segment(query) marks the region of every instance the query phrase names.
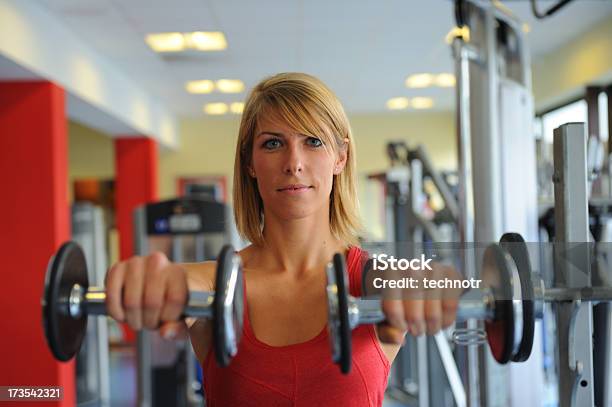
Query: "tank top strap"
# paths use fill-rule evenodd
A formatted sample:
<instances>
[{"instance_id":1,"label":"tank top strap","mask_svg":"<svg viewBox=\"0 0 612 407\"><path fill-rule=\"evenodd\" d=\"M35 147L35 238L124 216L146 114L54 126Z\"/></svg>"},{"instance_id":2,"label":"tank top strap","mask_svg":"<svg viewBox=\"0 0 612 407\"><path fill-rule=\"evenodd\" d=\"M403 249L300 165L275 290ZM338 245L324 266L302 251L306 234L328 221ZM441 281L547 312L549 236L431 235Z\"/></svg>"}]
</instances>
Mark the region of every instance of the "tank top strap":
<instances>
[{"instance_id":1,"label":"tank top strap","mask_svg":"<svg viewBox=\"0 0 612 407\"><path fill-rule=\"evenodd\" d=\"M362 292L362 275L364 266L368 259L369 253L357 246L351 246L347 253L346 259L349 288L349 292L352 296L357 297L361 296Z\"/></svg>"}]
</instances>

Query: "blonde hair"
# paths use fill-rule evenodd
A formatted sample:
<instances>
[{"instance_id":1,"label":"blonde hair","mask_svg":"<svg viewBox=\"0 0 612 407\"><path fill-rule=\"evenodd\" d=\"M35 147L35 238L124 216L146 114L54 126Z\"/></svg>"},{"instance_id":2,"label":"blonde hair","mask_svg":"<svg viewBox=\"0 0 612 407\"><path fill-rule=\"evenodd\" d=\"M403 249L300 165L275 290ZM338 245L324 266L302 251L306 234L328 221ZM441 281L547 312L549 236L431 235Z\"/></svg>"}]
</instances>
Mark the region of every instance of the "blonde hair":
<instances>
[{"instance_id":1,"label":"blonde hair","mask_svg":"<svg viewBox=\"0 0 612 407\"><path fill-rule=\"evenodd\" d=\"M260 119L263 115L273 112L279 115L297 132L322 139L325 146L332 146L333 153L346 148L347 158L345 166L342 172L334 176L330 200L330 227L332 235L336 238L351 245L358 245L357 235L362 230L358 212L358 201L356 191L356 166L354 152L354 142L347 117L339 101L332 91L317 78L303 73L281 73L265 79L253 88L247 99L242 115L236 149L234 168L233 197L234 214L238 232L244 238L256 245L263 245L263 202L258 189L256 179L250 176L248 168L251 164L254 137Z\"/></svg>"}]
</instances>

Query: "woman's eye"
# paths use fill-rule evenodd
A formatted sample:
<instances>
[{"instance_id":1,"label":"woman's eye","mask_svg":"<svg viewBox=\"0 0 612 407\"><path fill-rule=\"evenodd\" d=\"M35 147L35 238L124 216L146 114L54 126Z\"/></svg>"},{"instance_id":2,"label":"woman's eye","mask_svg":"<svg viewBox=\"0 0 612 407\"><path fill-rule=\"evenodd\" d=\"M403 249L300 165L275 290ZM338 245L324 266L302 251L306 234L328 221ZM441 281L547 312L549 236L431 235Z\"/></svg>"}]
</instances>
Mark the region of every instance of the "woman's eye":
<instances>
[{"instance_id":1,"label":"woman's eye","mask_svg":"<svg viewBox=\"0 0 612 407\"><path fill-rule=\"evenodd\" d=\"M315 147L319 147L323 145L322 141L320 139L313 137L309 137L307 140L307 144L310 146Z\"/></svg>"},{"instance_id":2,"label":"woman's eye","mask_svg":"<svg viewBox=\"0 0 612 407\"><path fill-rule=\"evenodd\" d=\"M279 147L281 143L280 144L280 140L276 139L269 139L263 143L263 147L267 149L274 149Z\"/></svg>"}]
</instances>

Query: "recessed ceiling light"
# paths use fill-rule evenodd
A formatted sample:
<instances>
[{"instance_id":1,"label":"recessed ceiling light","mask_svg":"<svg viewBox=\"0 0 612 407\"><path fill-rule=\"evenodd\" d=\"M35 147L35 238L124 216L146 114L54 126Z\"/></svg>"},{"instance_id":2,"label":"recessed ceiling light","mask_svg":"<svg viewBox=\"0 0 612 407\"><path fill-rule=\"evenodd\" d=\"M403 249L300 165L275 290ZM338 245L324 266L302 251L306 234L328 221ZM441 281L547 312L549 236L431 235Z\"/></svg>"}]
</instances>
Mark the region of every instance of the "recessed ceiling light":
<instances>
[{"instance_id":1,"label":"recessed ceiling light","mask_svg":"<svg viewBox=\"0 0 612 407\"><path fill-rule=\"evenodd\" d=\"M192 81L187 82L185 86L186 90L190 93L199 94L206 94L210 93L214 90L215 86L212 80L198 80Z\"/></svg>"},{"instance_id":2,"label":"recessed ceiling light","mask_svg":"<svg viewBox=\"0 0 612 407\"><path fill-rule=\"evenodd\" d=\"M415 97L411 99L410 103L411 107L415 108L416 109L427 109L432 108L434 104L433 99L426 97Z\"/></svg>"},{"instance_id":3,"label":"recessed ceiling light","mask_svg":"<svg viewBox=\"0 0 612 407\"><path fill-rule=\"evenodd\" d=\"M409 102L408 98L404 97L396 97L388 100L386 103L387 108L391 110L398 110L405 109L409 106Z\"/></svg>"},{"instance_id":4,"label":"recessed ceiling light","mask_svg":"<svg viewBox=\"0 0 612 407\"><path fill-rule=\"evenodd\" d=\"M405 85L410 88L423 88L428 87L432 85L434 81L434 76L429 73L421 73L419 74L415 74L408 77L405 82Z\"/></svg>"},{"instance_id":5,"label":"recessed ceiling light","mask_svg":"<svg viewBox=\"0 0 612 407\"><path fill-rule=\"evenodd\" d=\"M175 52L184 50L186 46L184 37L182 33L176 32L170 32L166 33L148 34L145 39L146 43L156 52Z\"/></svg>"},{"instance_id":6,"label":"recessed ceiling light","mask_svg":"<svg viewBox=\"0 0 612 407\"><path fill-rule=\"evenodd\" d=\"M216 81L216 85L218 90L223 93L238 93L243 91L245 86L243 82L239 80L231 79L221 79Z\"/></svg>"},{"instance_id":7,"label":"recessed ceiling light","mask_svg":"<svg viewBox=\"0 0 612 407\"><path fill-rule=\"evenodd\" d=\"M241 114L243 111L244 107L244 103L242 102L235 102L230 104L230 111L235 114Z\"/></svg>"},{"instance_id":8,"label":"recessed ceiling light","mask_svg":"<svg viewBox=\"0 0 612 407\"><path fill-rule=\"evenodd\" d=\"M441 73L436 76L435 81L436 86L443 87L454 87L456 82L455 77L453 74L447 73Z\"/></svg>"},{"instance_id":9,"label":"recessed ceiling light","mask_svg":"<svg viewBox=\"0 0 612 407\"><path fill-rule=\"evenodd\" d=\"M192 49L200 51L217 51L227 49L227 42L222 32L207 32L199 31L186 33L174 32L149 34L144 38L148 45L156 52L174 52L183 51L187 49Z\"/></svg>"},{"instance_id":10,"label":"recessed ceiling light","mask_svg":"<svg viewBox=\"0 0 612 407\"><path fill-rule=\"evenodd\" d=\"M192 33L185 33L185 38L187 43L190 48L196 49L202 51L214 51L225 50L227 47L227 42L225 37L222 32L194 32Z\"/></svg>"},{"instance_id":11,"label":"recessed ceiling light","mask_svg":"<svg viewBox=\"0 0 612 407\"><path fill-rule=\"evenodd\" d=\"M209 103L204 106L204 112L210 115L222 115L227 113L228 112L228 108L227 104L223 103Z\"/></svg>"}]
</instances>

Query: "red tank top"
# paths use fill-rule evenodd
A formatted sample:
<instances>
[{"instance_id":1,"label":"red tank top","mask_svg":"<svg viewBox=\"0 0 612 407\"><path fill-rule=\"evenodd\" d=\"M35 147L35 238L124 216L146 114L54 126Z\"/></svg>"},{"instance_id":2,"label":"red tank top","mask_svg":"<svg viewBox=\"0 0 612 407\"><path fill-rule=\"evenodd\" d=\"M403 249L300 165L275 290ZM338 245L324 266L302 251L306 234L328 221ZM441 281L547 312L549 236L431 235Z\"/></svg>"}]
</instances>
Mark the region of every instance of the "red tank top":
<instances>
[{"instance_id":1,"label":"red tank top","mask_svg":"<svg viewBox=\"0 0 612 407\"><path fill-rule=\"evenodd\" d=\"M294 406L298 407L325 406L382 406L384 394L387 384L390 365L376 337L373 325L360 326L352 331L352 369L349 375L341 374L339 367L332 362L327 327L315 337L305 342L287 346L273 347L259 341L252 331L246 306L246 283L243 332L237 355L227 368L219 368L210 349L203 366L203 373L207 407L262 406ZM347 266L349 278L349 291L354 296L359 296L361 291L361 271L368 254L357 247L350 247L347 257Z\"/></svg>"}]
</instances>

